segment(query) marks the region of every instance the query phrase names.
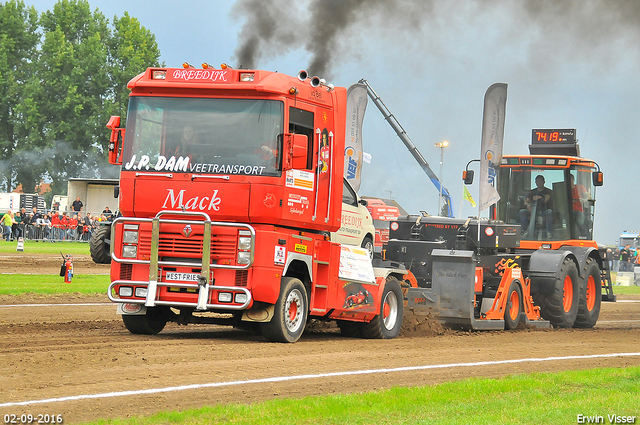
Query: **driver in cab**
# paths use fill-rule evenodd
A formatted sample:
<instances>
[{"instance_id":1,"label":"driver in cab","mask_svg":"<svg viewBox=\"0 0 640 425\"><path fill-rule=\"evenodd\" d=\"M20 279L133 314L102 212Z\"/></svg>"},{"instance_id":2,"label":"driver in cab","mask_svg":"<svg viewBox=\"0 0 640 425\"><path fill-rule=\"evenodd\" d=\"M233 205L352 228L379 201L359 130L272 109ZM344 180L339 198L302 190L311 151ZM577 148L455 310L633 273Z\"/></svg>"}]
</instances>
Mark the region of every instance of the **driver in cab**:
<instances>
[{"instance_id":1,"label":"driver in cab","mask_svg":"<svg viewBox=\"0 0 640 425\"><path fill-rule=\"evenodd\" d=\"M552 193L551 189L545 187L545 179L543 175L537 175L535 179L536 188L530 191L524 202L526 208L521 209L519 214L522 227L524 231L522 238L529 236L529 230L531 215L535 214L534 221L537 217L541 217L546 224L545 228L546 232L545 239L550 239L553 226Z\"/></svg>"}]
</instances>

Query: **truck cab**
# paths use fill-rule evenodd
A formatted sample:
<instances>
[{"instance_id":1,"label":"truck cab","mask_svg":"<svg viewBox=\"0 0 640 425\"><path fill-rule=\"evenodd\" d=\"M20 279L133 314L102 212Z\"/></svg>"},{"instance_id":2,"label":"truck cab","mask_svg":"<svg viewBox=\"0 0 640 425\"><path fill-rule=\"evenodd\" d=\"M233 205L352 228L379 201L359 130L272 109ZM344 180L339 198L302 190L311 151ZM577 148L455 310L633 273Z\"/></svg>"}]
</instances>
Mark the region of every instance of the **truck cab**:
<instances>
[{"instance_id":1,"label":"truck cab","mask_svg":"<svg viewBox=\"0 0 640 425\"><path fill-rule=\"evenodd\" d=\"M376 232L371 215L368 210L368 201L358 196L346 179L343 179L343 185L341 227L337 231L331 233L331 240L338 243L342 244L359 246L368 250L372 257L374 252L374 236Z\"/></svg>"},{"instance_id":2,"label":"truck cab","mask_svg":"<svg viewBox=\"0 0 640 425\"><path fill-rule=\"evenodd\" d=\"M501 197L495 208L495 218L507 224L520 225L520 247L535 248L543 244L558 247L572 240L579 244L591 244L597 249L597 245L593 240L594 211L596 195L595 187L602 185L602 174L594 161L580 157L578 147L575 141L575 130L534 130L534 136L529 155L503 155L497 171L497 187Z\"/></svg>"}]
</instances>

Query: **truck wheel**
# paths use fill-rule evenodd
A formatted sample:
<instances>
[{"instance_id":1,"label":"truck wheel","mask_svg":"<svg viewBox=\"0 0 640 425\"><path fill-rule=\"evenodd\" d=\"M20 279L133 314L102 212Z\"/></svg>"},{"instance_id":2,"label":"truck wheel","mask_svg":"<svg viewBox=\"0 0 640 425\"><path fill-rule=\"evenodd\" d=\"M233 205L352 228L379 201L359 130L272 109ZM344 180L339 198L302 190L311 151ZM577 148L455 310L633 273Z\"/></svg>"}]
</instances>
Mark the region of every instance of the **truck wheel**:
<instances>
[{"instance_id":1,"label":"truck wheel","mask_svg":"<svg viewBox=\"0 0 640 425\"><path fill-rule=\"evenodd\" d=\"M340 330L342 336L353 338L357 338L361 336L361 327L362 323L358 322L349 321L341 320L337 320L337 323Z\"/></svg>"},{"instance_id":2,"label":"truck wheel","mask_svg":"<svg viewBox=\"0 0 640 425\"><path fill-rule=\"evenodd\" d=\"M307 319L307 312L308 304L306 291L301 281L297 278L286 277L282 278L280 295L276 303L272 320L267 323L261 323L261 330L263 334L269 341L276 342L287 342L292 343L297 341L303 333Z\"/></svg>"},{"instance_id":3,"label":"truck wheel","mask_svg":"<svg viewBox=\"0 0 640 425\"><path fill-rule=\"evenodd\" d=\"M403 317L403 296L400 284L395 277L390 276L387 279L382 296L380 310L380 314L376 315L369 323L363 323L361 325L362 337L372 339L391 339L397 337L401 329Z\"/></svg>"},{"instance_id":4,"label":"truck wheel","mask_svg":"<svg viewBox=\"0 0 640 425\"><path fill-rule=\"evenodd\" d=\"M517 281L512 281L507 294L507 301L504 318L505 324L505 329L512 330L518 326L523 308L522 291L520 285Z\"/></svg>"},{"instance_id":5,"label":"truck wheel","mask_svg":"<svg viewBox=\"0 0 640 425\"><path fill-rule=\"evenodd\" d=\"M556 275L554 287L551 293L537 292L535 298L536 303L541 306L541 314L544 319L549 320L554 327L561 328L567 328L572 327L576 319L578 308L578 302L580 291L580 281L578 277L577 267L571 259L566 258L563 263L558 274Z\"/></svg>"},{"instance_id":6,"label":"truck wheel","mask_svg":"<svg viewBox=\"0 0 640 425\"><path fill-rule=\"evenodd\" d=\"M148 335L154 335L163 330L167 322L167 315L164 308L156 307L148 308L145 315L122 315L122 319L126 328L133 334Z\"/></svg>"},{"instance_id":7,"label":"truck wheel","mask_svg":"<svg viewBox=\"0 0 640 425\"><path fill-rule=\"evenodd\" d=\"M91 257L94 262L100 264L107 264L111 263L110 248L110 242L106 242L110 239L111 225L99 225L93 232L89 244Z\"/></svg>"},{"instance_id":8,"label":"truck wheel","mask_svg":"<svg viewBox=\"0 0 640 425\"><path fill-rule=\"evenodd\" d=\"M363 240L361 247L369 250L369 255L371 260L373 260L374 248L374 244L372 239L368 236L366 236Z\"/></svg>"},{"instance_id":9,"label":"truck wheel","mask_svg":"<svg viewBox=\"0 0 640 425\"><path fill-rule=\"evenodd\" d=\"M579 328L592 328L596 323L598 319L601 306L601 292L602 288L601 281L601 272L597 262L591 258L587 260L585 271L585 275L579 299L578 311L574 327Z\"/></svg>"}]
</instances>

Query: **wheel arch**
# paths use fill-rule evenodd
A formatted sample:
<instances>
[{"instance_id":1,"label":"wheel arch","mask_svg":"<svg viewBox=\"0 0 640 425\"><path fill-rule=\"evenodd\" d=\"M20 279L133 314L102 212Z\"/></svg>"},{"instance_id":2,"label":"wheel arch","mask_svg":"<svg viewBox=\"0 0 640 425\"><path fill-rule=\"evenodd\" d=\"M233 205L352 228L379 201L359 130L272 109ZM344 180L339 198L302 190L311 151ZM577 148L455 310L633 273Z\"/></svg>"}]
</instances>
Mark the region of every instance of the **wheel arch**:
<instances>
[{"instance_id":1,"label":"wheel arch","mask_svg":"<svg viewBox=\"0 0 640 425\"><path fill-rule=\"evenodd\" d=\"M576 264L578 269L579 277L583 279L586 269L586 264L589 259L594 259L597 263L600 269L603 270L603 260L599 252L595 247L563 246L562 249L569 251L573 254L576 259L577 263Z\"/></svg>"},{"instance_id":2,"label":"wheel arch","mask_svg":"<svg viewBox=\"0 0 640 425\"><path fill-rule=\"evenodd\" d=\"M291 277L299 279L302 283L306 290L308 298L310 298L312 277L311 256L305 255L290 253L288 256L283 272L283 277Z\"/></svg>"},{"instance_id":3,"label":"wheel arch","mask_svg":"<svg viewBox=\"0 0 640 425\"><path fill-rule=\"evenodd\" d=\"M574 253L570 250L562 249L564 250L537 250L532 252L527 273L531 280L531 288L532 292L547 291L551 291L555 283L556 276L558 275L564 262L568 258L574 262L578 271L578 277L580 277L580 262Z\"/></svg>"},{"instance_id":4,"label":"wheel arch","mask_svg":"<svg viewBox=\"0 0 640 425\"><path fill-rule=\"evenodd\" d=\"M384 282L390 276L395 277L400 283L402 287L404 280L404 276L409 272L403 267L374 267L374 274L376 277L380 277L384 278ZM399 263L395 265L400 265ZM382 292L382 289L379 291Z\"/></svg>"}]
</instances>

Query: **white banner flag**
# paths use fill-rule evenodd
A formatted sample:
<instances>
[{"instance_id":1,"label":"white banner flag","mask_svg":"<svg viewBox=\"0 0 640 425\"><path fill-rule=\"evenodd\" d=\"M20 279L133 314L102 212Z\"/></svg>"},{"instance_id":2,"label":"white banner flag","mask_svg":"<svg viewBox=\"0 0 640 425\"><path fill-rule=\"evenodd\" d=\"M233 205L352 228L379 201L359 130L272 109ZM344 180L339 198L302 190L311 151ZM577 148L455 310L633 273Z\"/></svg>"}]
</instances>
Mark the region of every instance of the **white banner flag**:
<instances>
[{"instance_id":1,"label":"white banner flag","mask_svg":"<svg viewBox=\"0 0 640 425\"><path fill-rule=\"evenodd\" d=\"M503 83L495 83L488 88L485 94L482 130L481 153L480 181L479 190L479 211L482 211L499 201L500 197L495 187L495 181L497 174L497 168L501 160L503 143L505 116L506 112L507 84Z\"/></svg>"},{"instance_id":2,"label":"white banner flag","mask_svg":"<svg viewBox=\"0 0 640 425\"><path fill-rule=\"evenodd\" d=\"M346 121L345 148L344 175L356 192L358 191L361 183L361 174L363 158L362 131L362 126L368 99L366 85L358 83L351 86L347 92L347 112Z\"/></svg>"}]
</instances>

